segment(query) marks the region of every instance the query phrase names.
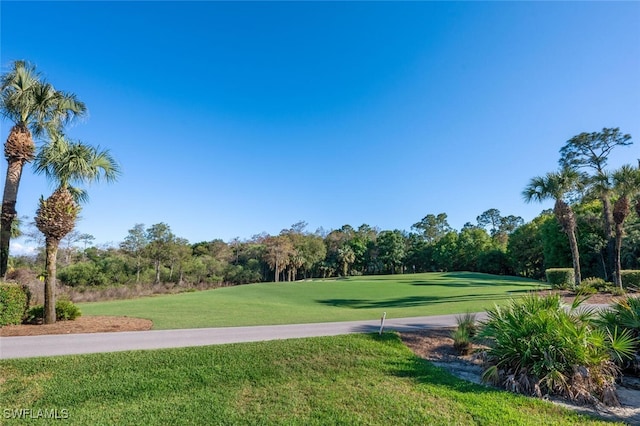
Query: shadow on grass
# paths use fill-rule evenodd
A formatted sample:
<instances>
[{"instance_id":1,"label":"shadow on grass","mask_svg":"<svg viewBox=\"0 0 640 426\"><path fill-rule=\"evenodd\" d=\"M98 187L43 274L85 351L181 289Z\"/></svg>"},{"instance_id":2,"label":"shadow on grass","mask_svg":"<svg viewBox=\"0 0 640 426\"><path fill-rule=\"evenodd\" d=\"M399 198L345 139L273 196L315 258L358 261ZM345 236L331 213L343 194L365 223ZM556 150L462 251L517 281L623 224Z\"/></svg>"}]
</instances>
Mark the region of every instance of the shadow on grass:
<instances>
[{"instance_id":1,"label":"shadow on grass","mask_svg":"<svg viewBox=\"0 0 640 426\"><path fill-rule=\"evenodd\" d=\"M350 308L355 309L368 309L413 307L426 306L434 304L458 302L488 301L503 300L511 298L510 294L500 293L489 293L491 294L476 295L474 294L443 297L433 296L411 296L394 299L380 300L356 299L326 299L316 300L316 302L329 306Z\"/></svg>"},{"instance_id":2,"label":"shadow on grass","mask_svg":"<svg viewBox=\"0 0 640 426\"><path fill-rule=\"evenodd\" d=\"M479 394L482 393L490 393L494 394L502 391L492 387L480 385L460 379L452 375L443 368L437 367L430 362L415 355L402 359L396 359L388 363L388 373L396 377L409 378L420 384L426 384L445 387L456 392L471 393ZM381 335L375 333L367 334L375 341L390 345L404 345L401 340L399 334L392 332L386 332Z\"/></svg>"}]
</instances>

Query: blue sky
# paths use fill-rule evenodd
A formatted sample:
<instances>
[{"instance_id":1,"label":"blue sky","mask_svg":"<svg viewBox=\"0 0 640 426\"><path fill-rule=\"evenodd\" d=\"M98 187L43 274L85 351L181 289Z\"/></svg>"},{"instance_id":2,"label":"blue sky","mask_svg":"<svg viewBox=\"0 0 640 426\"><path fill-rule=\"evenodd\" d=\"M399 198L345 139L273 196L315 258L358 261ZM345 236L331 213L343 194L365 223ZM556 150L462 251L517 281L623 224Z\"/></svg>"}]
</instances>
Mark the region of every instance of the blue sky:
<instances>
[{"instance_id":1,"label":"blue sky","mask_svg":"<svg viewBox=\"0 0 640 426\"><path fill-rule=\"evenodd\" d=\"M560 146L577 134L614 126L634 136L635 145L618 149L610 159L612 169L640 157L640 2L23 2L1 1L0 65L4 73L15 58L31 60L58 89L74 92L87 104L90 116L67 130L70 137L110 149L124 171L118 183L92 185L77 230L94 235L97 243L119 243L136 223L168 223L176 235L192 241L245 239L262 232L274 234L300 220L308 222L309 231L367 224L384 229L408 229L427 214L447 213L451 225L457 230L491 207L530 220L552 203L526 205L520 194L530 178L556 169ZM29 166L20 187L18 213L33 218L39 196L52 192L43 176L33 176ZM5 140L11 124L3 120L0 137ZM4 178L6 163L1 162L0 173Z\"/></svg>"}]
</instances>

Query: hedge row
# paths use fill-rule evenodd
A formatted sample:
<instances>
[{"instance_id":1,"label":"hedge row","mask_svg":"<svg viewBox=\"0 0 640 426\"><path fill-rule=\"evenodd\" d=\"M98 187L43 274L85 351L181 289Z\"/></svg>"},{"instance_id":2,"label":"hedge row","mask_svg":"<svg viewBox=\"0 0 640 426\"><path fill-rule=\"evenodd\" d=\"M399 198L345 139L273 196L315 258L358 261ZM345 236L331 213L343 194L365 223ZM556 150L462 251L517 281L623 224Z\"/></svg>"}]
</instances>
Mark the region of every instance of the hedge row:
<instances>
[{"instance_id":1,"label":"hedge row","mask_svg":"<svg viewBox=\"0 0 640 426\"><path fill-rule=\"evenodd\" d=\"M549 284L554 288L558 288L562 289L571 288L574 286L575 280L574 270L571 268L550 268L545 271L546 275L546 279Z\"/></svg>"},{"instance_id":2,"label":"hedge row","mask_svg":"<svg viewBox=\"0 0 640 426\"><path fill-rule=\"evenodd\" d=\"M27 288L16 284L0 283L0 326L20 324L28 307L29 299L29 293Z\"/></svg>"}]
</instances>

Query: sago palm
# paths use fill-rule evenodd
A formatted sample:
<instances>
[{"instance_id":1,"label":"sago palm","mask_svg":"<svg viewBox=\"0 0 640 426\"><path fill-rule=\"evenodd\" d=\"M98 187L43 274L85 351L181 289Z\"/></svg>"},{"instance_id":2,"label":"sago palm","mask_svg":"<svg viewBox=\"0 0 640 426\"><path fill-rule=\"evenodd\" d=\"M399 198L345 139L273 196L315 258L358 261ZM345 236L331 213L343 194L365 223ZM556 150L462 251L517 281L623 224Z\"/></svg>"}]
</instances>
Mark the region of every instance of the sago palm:
<instances>
[{"instance_id":1,"label":"sago palm","mask_svg":"<svg viewBox=\"0 0 640 426\"><path fill-rule=\"evenodd\" d=\"M631 210L631 201L636 194L640 193L640 170L636 169L629 165L624 165L613 173L613 178L614 188L619 197L614 204L613 213L613 218L615 226L615 267L614 278L615 284L622 289L621 268L621 251L622 241L624 237L624 223Z\"/></svg>"},{"instance_id":2,"label":"sago palm","mask_svg":"<svg viewBox=\"0 0 640 426\"><path fill-rule=\"evenodd\" d=\"M565 168L558 172L548 173L543 177L533 177L522 194L526 202L536 201L541 202L547 199L551 199L555 200L554 211L556 217L563 230L568 237L572 258L575 282L576 287L580 284L581 280L580 263L578 246L576 236L576 221L574 213L571 207L565 200L566 196L580 187L584 176L572 169Z\"/></svg>"},{"instance_id":3,"label":"sago palm","mask_svg":"<svg viewBox=\"0 0 640 426\"><path fill-rule=\"evenodd\" d=\"M54 323L56 319L55 311L56 265L58 247L61 239L73 230L77 216L80 210L79 202L86 199L86 192L75 185L102 180L111 181L115 180L119 173L119 169L115 161L107 151L101 151L97 148L78 142L70 142L62 134L54 133L49 144L44 147L36 158L36 171L44 174L57 185L57 189L46 199L41 198L35 220L37 228L45 235L46 263L44 308L45 312L44 320L46 324Z\"/></svg>"},{"instance_id":4,"label":"sago palm","mask_svg":"<svg viewBox=\"0 0 640 426\"><path fill-rule=\"evenodd\" d=\"M15 61L10 71L2 75L0 82L0 113L13 124L5 144L4 151L8 164L4 189L0 222L0 277L6 273L12 224L17 214L15 209L19 185L24 164L33 160L35 151L33 136L39 137L45 134L46 129L60 127L73 118L86 112L86 106L76 99L75 95L58 91L50 84L44 82L34 66L24 61Z\"/></svg>"}]
</instances>

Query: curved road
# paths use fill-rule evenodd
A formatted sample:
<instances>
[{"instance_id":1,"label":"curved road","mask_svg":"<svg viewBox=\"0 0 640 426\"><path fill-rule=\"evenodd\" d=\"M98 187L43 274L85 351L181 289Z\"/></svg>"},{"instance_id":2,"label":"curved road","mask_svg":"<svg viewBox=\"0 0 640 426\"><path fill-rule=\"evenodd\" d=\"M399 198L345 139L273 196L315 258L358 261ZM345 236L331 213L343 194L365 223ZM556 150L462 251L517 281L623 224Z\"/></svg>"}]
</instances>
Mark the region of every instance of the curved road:
<instances>
[{"instance_id":1,"label":"curved road","mask_svg":"<svg viewBox=\"0 0 640 426\"><path fill-rule=\"evenodd\" d=\"M183 347L296 338L326 336L367 332L378 332L380 328L380 320L264 326L208 328L127 332L95 333L14 337L0 337L0 359L79 354ZM456 326L456 317L460 314L450 315L386 319L384 330L406 331L433 327ZM478 321L486 318L485 313L477 313Z\"/></svg>"}]
</instances>

